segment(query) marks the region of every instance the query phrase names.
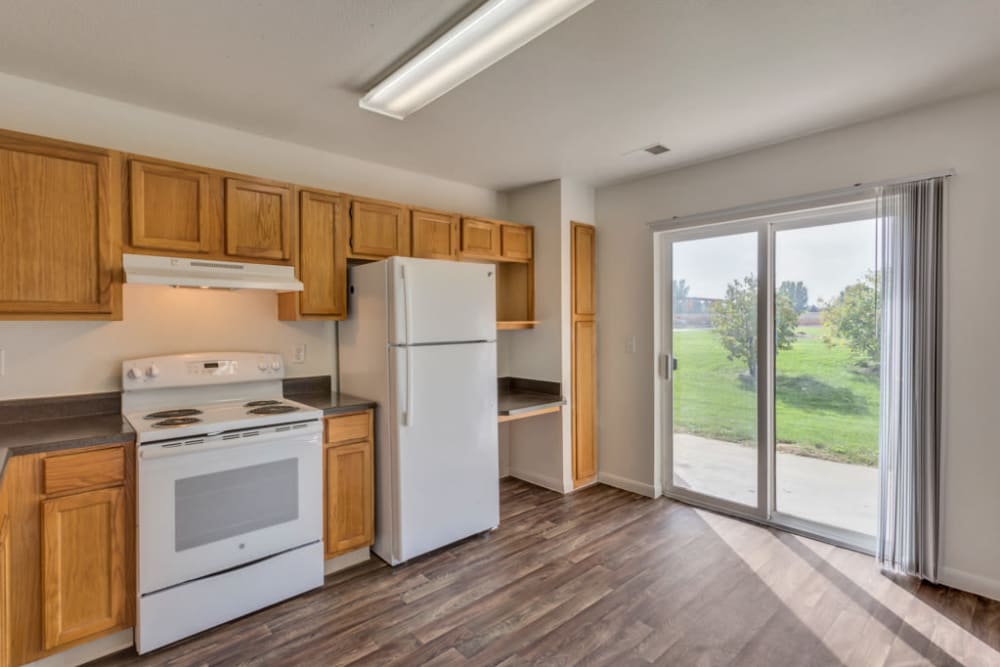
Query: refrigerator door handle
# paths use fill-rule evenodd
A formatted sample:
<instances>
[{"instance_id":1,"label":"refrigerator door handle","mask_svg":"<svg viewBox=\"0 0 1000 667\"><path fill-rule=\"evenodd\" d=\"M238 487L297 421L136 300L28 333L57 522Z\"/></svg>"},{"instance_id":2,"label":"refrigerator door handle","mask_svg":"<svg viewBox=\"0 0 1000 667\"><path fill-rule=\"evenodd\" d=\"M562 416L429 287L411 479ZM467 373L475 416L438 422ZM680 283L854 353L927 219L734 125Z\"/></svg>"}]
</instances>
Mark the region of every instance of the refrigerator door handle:
<instances>
[{"instance_id":1,"label":"refrigerator door handle","mask_svg":"<svg viewBox=\"0 0 1000 667\"><path fill-rule=\"evenodd\" d=\"M412 392L413 382L411 340L412 303L405 264L401 264L400 271L403 293L404 319L404 334L406 366L404 411L402 417L402 426L409 426L412 422Z\"/></svg>"}]
</instances>

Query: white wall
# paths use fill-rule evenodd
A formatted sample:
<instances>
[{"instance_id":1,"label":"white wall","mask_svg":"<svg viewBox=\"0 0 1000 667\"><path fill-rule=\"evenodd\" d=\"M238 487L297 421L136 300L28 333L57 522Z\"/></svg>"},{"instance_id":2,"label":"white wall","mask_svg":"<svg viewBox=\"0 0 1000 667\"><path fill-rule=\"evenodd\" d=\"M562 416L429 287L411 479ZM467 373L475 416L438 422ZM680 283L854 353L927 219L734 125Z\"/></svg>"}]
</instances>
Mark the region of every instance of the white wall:
<instances>
[{"instance_id":1,"label":"white wall","mask_svg":"<svg viewBox=\"0 0 1000 667\"><path fill-rule=\"evenodd\" d=\"M599 190L597 194L597 216L601 229L599 244L601 324L599 339L600 468L605 473L647 485L658 482L653 447L653 238L643 224L649 221L836 188L859 182L914 175L952 166L958 173L950 182L950 201L945 239L944 403L942 541L943 578L953 585L1000 598L1000 453L997 402L1000 397L1000 357L993 352L1000 319L996 296L1000 291L997 251L1000 241L1000 93L991 93L915 110L906 113ZM624 342L635 334L639 352L627 355Z\"/></svg>"},{"instance_id":2,"label":"white wall","mask_svg":"<svg viewBox=\"0 0 1000 667\"><path fill-rule=\"evenodd\" d=\"M288 367L292 377L335 372L333 324L321 322L289 323L277 322L274 294L200 292L125 286L123 323L60 322L0 322L0 348L6 351L6 374L0 378L0 399L117 390L121 359L139 355L218 349L279 351L288 356L297 342L308 344L307 363ZM0 74L0 128L101 146L317 187L493 217L499 213L499 197L494 191L355 159L16 77Z\"/></svg>"},{"instance_id":3,"label":"white wall","mask_svg":"<svg viewBox=\"0 0 1000 667\"><path fill-rule=\"evenodd\" d=\"M571 389L571 337L570 306L571 276L570 251L570 221L590 222L594 217L594 190L585 185L567 180L557 180L502 192L502 210L505 218L534 225L535 289L535 317L540 323L532 330L501 332L498 338L500 375L560 382L564 396L569 400ZM508 426L509 462L511 475L560 491L572 490L571 449L571 411L568 405L560 414L514 422Z\"/></svg>"}]
</instances>

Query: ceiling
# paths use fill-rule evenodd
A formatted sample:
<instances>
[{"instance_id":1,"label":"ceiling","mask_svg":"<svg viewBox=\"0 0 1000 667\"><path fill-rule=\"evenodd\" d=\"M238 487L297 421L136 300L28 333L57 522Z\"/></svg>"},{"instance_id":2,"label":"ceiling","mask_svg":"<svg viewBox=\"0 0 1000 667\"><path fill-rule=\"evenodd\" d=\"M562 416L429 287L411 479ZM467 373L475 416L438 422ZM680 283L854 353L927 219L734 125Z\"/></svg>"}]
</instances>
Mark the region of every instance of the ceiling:
<instances>
[{"instance_id":1,"label":"ceiling","mask_svg":"<svg viewBox=\"0 0 1000 667\"><path fill-rule=\"evenodd\" d=\"M1000 87L1000 2L989 0L600 0L402 122L360 110L357 102L362 92L395 64L476 4L467 0L101 0L0 0L0 71L382 163L496 189L563 177L598 185L697 162L955 96ZM662 156L622 154L658 141L672 148Z\"/></svg>"}]
</instances>

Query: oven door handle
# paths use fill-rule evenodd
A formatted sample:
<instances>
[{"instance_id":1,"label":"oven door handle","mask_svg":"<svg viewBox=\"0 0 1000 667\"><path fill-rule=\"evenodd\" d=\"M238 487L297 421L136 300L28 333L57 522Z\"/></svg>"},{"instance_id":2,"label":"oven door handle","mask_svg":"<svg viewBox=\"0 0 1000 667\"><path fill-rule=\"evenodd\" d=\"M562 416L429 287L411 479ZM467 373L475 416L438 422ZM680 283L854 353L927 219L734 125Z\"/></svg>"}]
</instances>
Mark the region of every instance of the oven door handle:
<instances>
[{"instance_id":1,"label":"oven door handle","mask_svg":"<svg viewBox=\"0 0 1000 667\"><path fill-rule=\"evenodd\" d=\"M320 431L313 429L311 433L306 431L296 432L293 442L285 442L294 438L271 439L254 441L240 437L225 439L221 438L186 444L182 443L163 445L139 445L138 450L139 459L145 461L158 459L179 457L187 455L247 446L253 444L272 445L281 442L283 447L299 445L311 446L320 444Z\"/></svg>"}]
</instances>

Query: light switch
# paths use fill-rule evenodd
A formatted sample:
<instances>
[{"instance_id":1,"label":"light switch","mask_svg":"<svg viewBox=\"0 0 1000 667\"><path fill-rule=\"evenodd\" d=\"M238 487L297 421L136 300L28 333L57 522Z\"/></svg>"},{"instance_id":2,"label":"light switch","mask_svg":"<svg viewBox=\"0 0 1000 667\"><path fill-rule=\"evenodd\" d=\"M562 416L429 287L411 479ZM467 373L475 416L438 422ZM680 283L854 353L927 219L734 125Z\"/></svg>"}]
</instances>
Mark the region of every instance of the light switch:
<instances>
[{"instance_id":1,"label":"light switch","mask_svg":"<svg viewBox=\"0 0 1000 667\"><path fill-rule=\"evenodd\" d=\"M633 354L636 352L636 336L631 336L627 339L626 346L626 353Z\"/></svg>"}]
</instances>

